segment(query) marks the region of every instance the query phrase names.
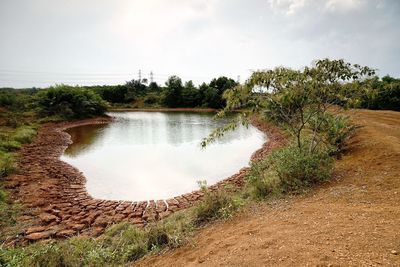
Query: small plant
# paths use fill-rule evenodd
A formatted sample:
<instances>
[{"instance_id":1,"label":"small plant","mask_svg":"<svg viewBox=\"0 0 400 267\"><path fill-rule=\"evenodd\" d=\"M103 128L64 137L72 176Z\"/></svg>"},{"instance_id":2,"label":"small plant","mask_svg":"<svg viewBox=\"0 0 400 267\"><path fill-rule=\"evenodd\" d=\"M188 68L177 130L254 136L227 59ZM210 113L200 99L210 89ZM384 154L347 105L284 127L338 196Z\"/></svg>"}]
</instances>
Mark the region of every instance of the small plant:
<instances>
[{"instance_id":1,"label":"small plant","mask_svg":"<svg viewBox=\"0 0 400 267\"><path fill-rule=\"evenodd\" d=\"M22 145L21 144L20 142L13 140L8 140L4 141L1 141L0 144L0 149L2 149L6 151L15 151L20 149Z\"/></svg>"},{"instance_id":2,"label":"small plant","mask_svg":"<svg viewBox=\"0 0 400 267\"><path fill-rule=\"evenodd\" d=\"M194 210L195 216L195 225L201 225L217 219L226 219L232 216L243 204L243 199L237 196L230 194L225 190L219 189L215 192L211 192L207 189L203 190L205 196L201 202L196 206Z\"/></svg>"},{"instance_id":3,"label":"small plant","mask_svg":"<svg viewBox=\"0 0 400 267\"><path fill-rule=\"evenodd\" d=\"M311 128L317 132L322 136L322 141L328 146L331 151L330 153L333 155L338 155L343 151L348 140L352 137L359 126L355 125L350 122L348 117L343 115L338 114L324 113L313 119L309 122Z\"/></svg>"},{"instance_id":4,"label":"small plant","mask_svg":"<svg viewBox=\"0 0 400 267\"><path fill-rule=\"evenodd\" d=\"M327 142L334 147L333 153L336 154L340 153L344 150L346 143L354 134L358 126L354 125L350 123L347 117L339 115L333 116L329 118L327 122L326 137Z\"/></svg>"},{"instance_id":5,"label":"small plant","mask_svg":"<svg viewBox=\"0 0 400 267\"><path fill-rule=\"evenodd\" d=\"M16 131L13 135L12 138L13 140L23 144L30 143L35 135L36 135L36 130L31 126L20 126L22 127L18 127Z\"/></svg>"},{"instance_id":6,"label":"small plant","mask_svg":"<svg viewBox=\"0 0 400 267\"><path fill-rule=\"evenodd\" d=\"M268 157L263 160L252 164L250 172L247 178L247 182L250 192L255 199L261 199L265 198L270 195L279 192L280 188L280 180L274 172L272 166L271 159L272 158Z\"/></svg>"},{"instance_id":7,"label":"small plant","mask_svg":"<svg viewBox=\"0 0 400 267\"><path fill-rule=\"evenodd\" d=\"M333 168L333 160L326 149L319 149L312 152L305 148L301 149L297 148L297 144L293 143L288 146L276 151L263 160L252 164L250 173L247 178L248 186L254 198L258 199L262 199L273 194L280 193L295 192L305 187L316 184L329 178ZM309 141L304 141L304 145L307 147Z\"/></svg>"},{"instance_id":8,"label":"small plant","mask_svg":"<svg viewBox=\"0 0 400 267\"><path fill-rule=\"evenodd\" d=\"M316 184L329 178L333 168L333 160L329 155L327 151L323 149L318 149L311 153L306 149L299 150L297 146L291 145L273 153L271 156L271 160L276 174L279 179L283 192L291 191L295 191L305 186Z\"/></svg>"},{"instance_id":9,"label":"small plant","mask_svg":"<svg viewBox=\"0 0 400 267\"><path fill-rule=\"evenodd\" d=\"M14 157L13 157L11 153L3 152L0 149L0 178L4 177L12 173L15 169Z\"/></svg>"}]
</instances>

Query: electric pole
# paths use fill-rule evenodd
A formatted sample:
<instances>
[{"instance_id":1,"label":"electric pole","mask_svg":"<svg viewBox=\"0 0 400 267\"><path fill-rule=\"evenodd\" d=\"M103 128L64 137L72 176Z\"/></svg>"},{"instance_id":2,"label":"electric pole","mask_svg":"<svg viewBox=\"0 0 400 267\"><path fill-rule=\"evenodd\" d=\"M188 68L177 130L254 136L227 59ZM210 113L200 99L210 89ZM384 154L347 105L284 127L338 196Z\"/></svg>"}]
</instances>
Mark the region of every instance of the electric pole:
<instances>
[{"instance_id":1,"label":"electric pole","mask_svg":"<svg viewBox=\"0 0 400 267\"><path fill-rule=\"evenodd\" d=\"M151 70L150 75L150 82L153 83L153 73Z\"/></svg>"},{"instance_id":2,"label":"electric pole","mask_svg":"<svg viewBox=\"0 0 400 267\"><path fill-rule=\"evenodd\" d=\"M138 75L138 79L140 83L141 81L141 71L139 68Z\"/></svg>"}]
</instances>

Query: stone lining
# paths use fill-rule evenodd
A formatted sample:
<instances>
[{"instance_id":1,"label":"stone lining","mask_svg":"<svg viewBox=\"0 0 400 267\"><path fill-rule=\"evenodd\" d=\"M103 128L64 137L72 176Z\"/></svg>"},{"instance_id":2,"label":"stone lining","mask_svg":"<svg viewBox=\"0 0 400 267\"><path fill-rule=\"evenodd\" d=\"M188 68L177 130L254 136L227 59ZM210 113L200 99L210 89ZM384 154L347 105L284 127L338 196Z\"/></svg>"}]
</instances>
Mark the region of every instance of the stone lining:
<instances>
[{"instance_id":1,"label":"stone lining","mask_svg":"<svg viewBox=\"0 0 400 267\"><path fill-rule=\"evenodd\" d=\"M17 236L10 237L5 243L13 244L52 238L66 238L77 234L91 236L97 236L103 233L107 226L124 221L141 226L162 219L175 212L192 206L203 198L203 192L195 191L165 200L153 200L136 202L126 201L117 201L94 199L88 194L85 188L85 178L79 170L60 160L60 157L71 142L70 136L63 130L73 127L90 124L102 124L111 122L111 118L98 118L94 119L44 125L39 131L38 135L32 143L23 147L20 154L21 156L18 164L19 172L6 180L6 188L10 190L14 201L22 204L24 208L18 219L18 224L22 229ZM254 120L253 125L267 134L268 139L259 150L252 154L252 161L258 160L271 150L281 145L285 139L277 129ZM246 167L230 177L209 187L212 192L229 184L234 190L239 188L243 185L245 176L250 168Z\"/></svg>"}]
</instances>

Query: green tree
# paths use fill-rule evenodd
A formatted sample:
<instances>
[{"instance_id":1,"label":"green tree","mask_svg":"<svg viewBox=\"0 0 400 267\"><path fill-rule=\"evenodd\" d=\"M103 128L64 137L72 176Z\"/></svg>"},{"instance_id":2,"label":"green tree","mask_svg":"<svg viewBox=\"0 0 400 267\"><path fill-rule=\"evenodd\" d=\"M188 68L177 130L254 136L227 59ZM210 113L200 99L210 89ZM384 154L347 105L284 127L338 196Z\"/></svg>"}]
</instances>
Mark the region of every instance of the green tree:
<instances>
[{"instance_id":1,"label":"green tree","mask_svg":"<svg viewBox=\"0 0 400 267\"><path fill-rule=\"evenodd\" d=\"M222 97L225 91L232 88L238 84L234 80L223 76L224 77L215 78L208 84L204 83L200 85L198 93L198 105L205 107L216 108L214 109L219 109L224 107L226 103L225 99Z\"/></svg>"},{"instance_id":2,"label":"green tree","mask_svg":"<svg viewBox=\"0 0 400 267\"><path fill-rule=\"evenodd\" d=\"M191 80L187 82L186 82L182 90L182 100L181 105L185 107L194 107L198 106L198 90L194 85L192 81Z\"/></svg>"},{"instance_id":3,"label":"green tree","mask_svg":"<svg viewBox=\"0 0 400 267\"><path fill-rule=\"evenodd\" d=\"M326 120L326 115L330 107L337 104L336 99L345 99L338 96L344 83L360 81L375 74L374 70L355 64L353 65L342 60L333 60L325 59L316 61L315 66L307 67L302 70L294 70L281 67L270 70L254 72L248 81L243 85L228 90L224 95L227 101L225 112L241 108L246 108L241 117L243 124L250 114L256 113L284 128L295 138L299 151L305 148L303 137L305 132L310 133L309 151L313 153L318 145L327 141L321 133L320 128ZM212 140L213 136L220 136L224 129L219 129L204 142ZM235 128L232 126L225 129ZM348 101L352 99L347 97Z\"/></svg>"},{"instance_id":4,"label":"green tree","mask_svg":"<svg viewBox=\"0 0 400 267\"><path fill-rule=\"evenodd\" d=\"M71 87L72 86L58 85L48 89L44 89L38 93L37 100L37 104L42 114L49 116L58 116L69 119L78 118L84 118L103 115L107 109L106 102L97 94L91 90Z\"/></svg>"},{"instance_id":5,"label":"green tree","mask_svg":"<svg viewBox=\"0 0 400 267\"><path fill-rule=\"evenodd\" d=\"M180 107L182 103L182 92L183 88L182 81L179 77L175 76L170 76L166 82L166 86L164 98L164 102L167 107L171 107L172 108L176 107Z\"/></svg>"}]
</instances>

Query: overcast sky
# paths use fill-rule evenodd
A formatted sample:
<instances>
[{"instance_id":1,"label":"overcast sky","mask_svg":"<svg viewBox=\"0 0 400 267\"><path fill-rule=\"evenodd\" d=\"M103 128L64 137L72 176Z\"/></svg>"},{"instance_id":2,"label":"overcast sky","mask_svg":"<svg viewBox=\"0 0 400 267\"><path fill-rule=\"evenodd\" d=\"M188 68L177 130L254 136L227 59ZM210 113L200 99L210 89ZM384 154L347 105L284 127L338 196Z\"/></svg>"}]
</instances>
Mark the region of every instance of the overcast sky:
<instances>
[{"instance_id":1,"label":"overcast sky","mask_svg":"<svg viewBox=\"0 0 400 267\"><path fill-rule=\"evenodd\" d=\"M154 80L160 83L164 82L168 75L176 74L184 80L192 79L197 83L222 75L237 79L238 74L242 82L249 77L251 70L284 66L299 68L309 64L315 59L328 57L332 59L343 58L348 61L379 69L379 75L400 76L400 1L396 0L204 0L11 0L0 0L0 86L26 87L37 86L42 87L57 83L78 84L116 84L138 77L138 70L142 69L142 78L148 78L151 70L154 74Z\"/></svg>"}]
</instances>

